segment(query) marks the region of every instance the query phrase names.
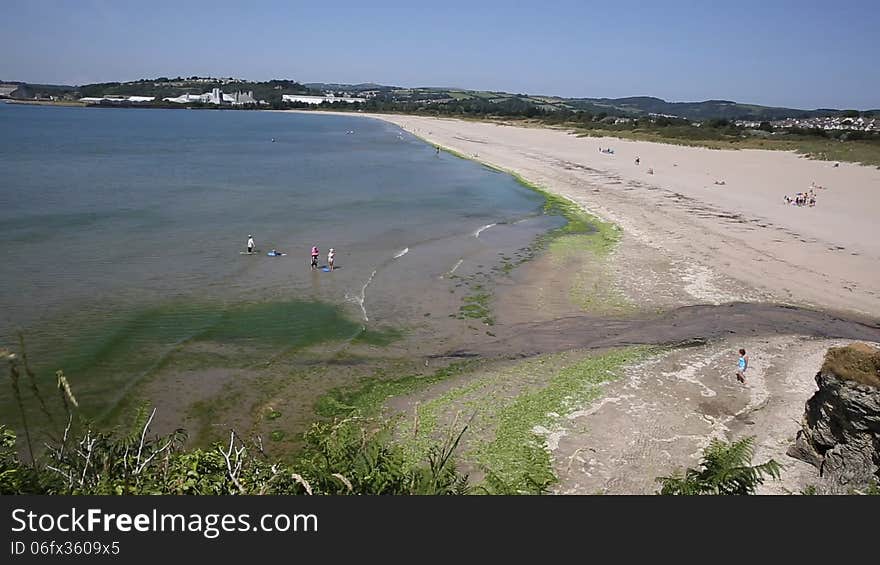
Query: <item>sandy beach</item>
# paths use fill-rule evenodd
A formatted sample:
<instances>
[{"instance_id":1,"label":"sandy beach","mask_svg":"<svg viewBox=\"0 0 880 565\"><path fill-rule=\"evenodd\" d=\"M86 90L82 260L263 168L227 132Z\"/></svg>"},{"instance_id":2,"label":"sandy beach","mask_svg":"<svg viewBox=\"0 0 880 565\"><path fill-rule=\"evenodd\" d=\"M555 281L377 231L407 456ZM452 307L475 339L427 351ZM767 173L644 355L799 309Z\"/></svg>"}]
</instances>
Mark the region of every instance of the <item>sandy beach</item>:
<instances>
[{"instance_id":1,"label":"sandy beach","mask_svg":"<svg viewBox=\"0 0 880 565\"><path fill-rule=\"evenodd\" d=\"M785 465L781 478L760 489L764 493L792 493L821 482L817 470L785 455L800 426L804 403L817 390L813 378L828 347L850 343L853 339L880 342L880 240L876 236L876 219L880 210L880 170L853 164L816 161L791 153L753 150L725 151L605 138L582 138L560 130L426 117L380 115L371 117L389 121L433 144L516 174L552 193L566 197L593 214L620 227L623 233L612 255L597 265L589 253L571 255L567 268L560 268L557 257L540 256L513 274L510 286L500 285L495 298L498 341L469 348L463 352L495 359L513 351L540 359L585 347L592 351L624 344L703 339L705 344L676 350L629 367L622 379L606 387L598 401L568 408L555 428L534 430L545 437L557 479L553 493L653 493L659 477L698 463L702 450L712 440L755 436L757 459L774 458ZM388 404L390 412L409 414L432 405L448 419L477 405L501 403L522 373L542 380L552 369L531 373L525 365L499 380L496 367ZM570 294L585 288L606 303L619 300L647 318L631 318L633 310L579 309ZM748 348L755 369L747 386L736 384L731 371L739 347ZM785 204L784 196L806 191L817 185L815 207ZM456 403L450 390L471 391L485 389L483 400ZM479 474L479 466L468 467L468 447L463 450L465 468ZM495 417L486 415L489 429Z\"/></svg>"},{"instance_id":2,"label":"sandy beach","mask_svg":"<svg viewBox=\"0 0 880 565\"><path fill-rule=\"evenodd\" d=\"M412 116L383 115L374 117L392 122L435 144L519 174L551 192L569 198L591 212L622 227L624 236L684 266L680 270L683 288L692 288L694 303L718 303L741 298L716 291L715 279L726 278L740 283L762 299L871 316L880 316L880 239L876 235L880 198L880 170L872 167L812 160L792 153L755 150L725 151L605 138L582 138L560 130ZM798 207L784 203L783 198L807 191L815 182L816 207ZM613 154L600 153L599 148L612 148Z\"/></svg>"}]
</instances>

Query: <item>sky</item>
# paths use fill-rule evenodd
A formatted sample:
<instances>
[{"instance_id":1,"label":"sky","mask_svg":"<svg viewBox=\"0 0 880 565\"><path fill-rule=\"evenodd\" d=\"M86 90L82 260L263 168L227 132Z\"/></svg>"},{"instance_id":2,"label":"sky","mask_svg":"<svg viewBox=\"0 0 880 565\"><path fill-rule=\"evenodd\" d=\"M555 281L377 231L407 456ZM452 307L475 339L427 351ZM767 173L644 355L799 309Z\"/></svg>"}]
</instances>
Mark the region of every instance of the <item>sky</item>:
<instances>
[{"instance_id":1,"label":"sky","mask_svg":"<svg viewBox=\"0 0 880 565\"><path fill-rule=\"evenodd\" d=\"M540 1L492 0L449 1L315 0L308 1L148 0L3 0L0 17L0 79L53 84L82 84L168 76L230 76L252 80L291 79L302 82L375 83L404 86L437 86L573 97L655 96L671 101L734 100L738 102L799 108L880 108L880 0L839 1L793 0Z\"/></svg>"}]
</instances>

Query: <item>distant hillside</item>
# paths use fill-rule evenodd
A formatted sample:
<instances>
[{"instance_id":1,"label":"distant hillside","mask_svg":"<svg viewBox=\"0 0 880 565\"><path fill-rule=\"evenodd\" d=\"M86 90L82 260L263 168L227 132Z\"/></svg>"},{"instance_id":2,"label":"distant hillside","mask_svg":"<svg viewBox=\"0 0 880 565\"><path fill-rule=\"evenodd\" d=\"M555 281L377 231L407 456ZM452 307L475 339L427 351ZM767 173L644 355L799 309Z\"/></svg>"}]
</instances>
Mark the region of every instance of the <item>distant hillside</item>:
<instances>
[{"instance_id":1,"label":"distant hillside","mask_svg":"<svg viewBox=\"0 0 880 565\"><path fill-rule=\"evenodd\" d=\"M374 83L349 84L331 83L305 83L304 86L310 89L318 91L336 91L359 92L377 90L393 90L399 87L382 85Z\"/></svg>"},{"instance_id":2,"label":"distant hillside","mask_svg":"<svg viewBox=\"0 0 880 565\"><path fill-rule=\"evenodd\" d=\"M500 104L519 107L524 104L545 111L565 110L582 111L598 114L633 117L650 114L661 114L695 120L722 119L739 119L761 121L769 121L787 118L805 118L831 116L843 111L835 109L822 109L808 110L745 104L727 100L711 100L699 102L670 102L654 97L598 98L568 98L553 96L508 93L497 91L480 91L443 87L425 87L405 88L371 83L354 85L333 83L308 83L304 86L317 90L357 92L370 91L377 92L384 101L394 103L427 104Z\"/></svg>"},{"instance_id":3,"label":"distant hillside","mask_svg":"<svg viewBox=\"0 0 880 565\"><path fill-rule=\"evenodd\" d=\"M6 86L0 92L5 96L9 96L15 98L40 98L61 97L68 96L76 90L76 87L68 85L56 85L27 83L19 81L0 81L0 85Z\"/></svg>"},{"instance_id":4,"label":"distant hillside","mask_svg":"<svg viewBox=\"0 0 880 565\"><path fill-rule=\"evenodd\" d=\"M175 97L184 94L200 94L220 87L224 92L253 91L256 99L270 101L280 101L282 94L306 94L314 92L306 86L291 80L275 80L256 82L231 78L225 79L206 77L171 78L162 77L155 79L146 79L119 83L115 82L84 85L77 88L81 97L97 97L111 95L130 95L153 96L157 98Z\"/></svg>"},{"instance_id":5,"label":"distant hillside","mask_svg":"<svg viewBox=\"0 0 880 565\"><path fill-rule=\"evenodd\" d=\"M45 85L10 81L4 84L19 86L12 95L17 98L48 98L52 97L71 100L83 97L98 97L115 95L126 96L153 96L157 98L173 97L185 94L201 94L218 87L226 92L245 91L253 91L256 99L280 102L282 94L316 94L321 93L293 80L274 80L259 82L230 78L194 77L143 79L135 81L98 83L75 86L67 85Z\"/></svg>"},{"instance_id":6,"label":"distant hillside","mask_svg":"<svg viewBox=\"0 0 880 565\"><path fill-rule=\"evenodd\" d=\"M654 97L645 96L618 98L567 98L549 95L515 94L498 91L482 91L444 87L419 87L409 88L371 83L352 84L334 83L301 83L292 80L248 81L243 79L200 77L143 79L135 81L92 84L79 86L26 84L9 81L6 85L21 84L13 97L38 98L57 97L67 99L113 95L140 95L160 98L191 94L199 94L219 87L228 92L253 90L256 98L280 106L282 94L318 94L329 92L365 93L371 100L370 108L379 111L422 111L466 114L525 115L580 111L599 116L635 117L658 114L698 121L715 119L769 121L791 118L811 118L840 115L844 110L830 109L809 110L745 104L727 100L710 100L699 102L670 102ZM880 115L880 109L861 113Z\"/></svg>"},{"instance_id":7,"label":"distant hillside","mask_svg":"<svg viewBox=\"0 0 880 565\"><path fill-rule=\"evenodd\" d=\"M652 113L677 116L694 120L718 119L774 120L788 118L804 118L834 115L841 111L832 109L805 110L744 104L725 100L711 100L700 102L669 102L655 97L629 97L616 99L598 98L567 99L568 103L575 107L585 104L613 109L635 115Z\"/></svg>"},{"instance_id":8,"label":"distant hillside","mask_svg":"<svg viewBox=\"0 0 880 565\"><path fill-rule=\"evenodd\" d=\"M10 81L0 80L0 84L12 84L26 86L33 88L42 88L52 90L71 90L77 87L70 85L42 84L32 83L28 83L20 81Z\"/></svg>"}]
</instances>

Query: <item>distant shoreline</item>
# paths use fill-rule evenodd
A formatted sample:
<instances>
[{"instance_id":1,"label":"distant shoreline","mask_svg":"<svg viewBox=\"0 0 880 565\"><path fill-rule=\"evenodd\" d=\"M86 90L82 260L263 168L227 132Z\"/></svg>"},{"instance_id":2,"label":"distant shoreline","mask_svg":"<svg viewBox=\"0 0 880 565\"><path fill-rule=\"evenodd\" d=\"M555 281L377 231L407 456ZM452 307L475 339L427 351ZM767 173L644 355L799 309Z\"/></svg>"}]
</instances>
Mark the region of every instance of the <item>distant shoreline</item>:
<instances>
[{"instance_id":1,"label":"distant shoreline","mask_svg":"<svg viewBox=\"0 0 880 565\"><path fill-rule=\"evenodd\" d=\"M188 110L215 110L287 112L310 114L347 115L385 117L392 120L397 116L410 116L414 118L458 120L462 122L500 124L540 129L558 130L596 139L615 139L671 145L726 150L763 150L779 152L792 152L814 160L851 163L880 167L880 145L877 140L855 139L842 143L835 138L805 136L761 137L726 140L683 137L675 134L666 135L663 130L652 131L582 128L576 123L548 123L522 118L480 116L476 117L460 116L432 116L418 113L404 114L393 112L365 112L361 109L289 108L285 109L166 104L86 104L76 101L60 101L5 99L6 103L47 106L95 108L122 108Z\"/></svg>"},{"instance_id":2,"label":"distant shoreline","mask_svg":"<svg viewBox=\"0 0 880 565\"><path fill-rule=\"evenodd\" d=\"M76 101L61 101L39 100L2 99L2 102L10 104L30 105L49 106L78 107L87 107L87 104Z\"/></svg>"},{"instance_id":3,"label":"distant shoreline","mask_svg":"<svg viewBox=\"0 0 880 565\"><path fill-rule=\"evenodd\" d=\"M880 204L880 197L873 188L880 185L880 172L876 167L853 163L835 165L791 152L768 149L720 150L608 137L578 137L559 129L404 115L356 113L360 116L388 121L431 144L451 152L518 175L544 190L575 202L591 214L620 225L629 236L685 265L703 265L708 279L729 278L753 290L749 293L769 301L875 316L880 312L880 289L876 282L876 257L880 256L880 246L866 236L873 224L872 213ZM809 189L812 181L829 189L820 191L816 208L800 209L784 205L782 196ZM703 278L692 273L676 283L684 288L695 287ZM614 145L615 155L600 154L596 148ZM635 156L641 156L641 165L634 164Z\"/></svg>"}]
</instances>

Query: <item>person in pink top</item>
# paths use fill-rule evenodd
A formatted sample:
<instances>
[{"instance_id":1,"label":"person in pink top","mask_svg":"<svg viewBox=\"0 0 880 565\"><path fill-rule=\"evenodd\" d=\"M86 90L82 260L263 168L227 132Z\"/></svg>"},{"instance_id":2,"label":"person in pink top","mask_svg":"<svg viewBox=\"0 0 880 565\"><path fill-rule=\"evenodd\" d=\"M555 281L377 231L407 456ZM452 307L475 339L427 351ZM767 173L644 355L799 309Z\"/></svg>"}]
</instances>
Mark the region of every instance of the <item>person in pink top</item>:
<instances>
[{"instance_id":1,"label":"person in pink top","mask_svg":"<svg viewBox=\"0 0 880 565\"><path fill-rule=\"evenodd\" d=\"M311 250L311 269L315 271L318 267L318 262L319 250L317 246L313 246Z\"/></svg>"}]
</instances>

